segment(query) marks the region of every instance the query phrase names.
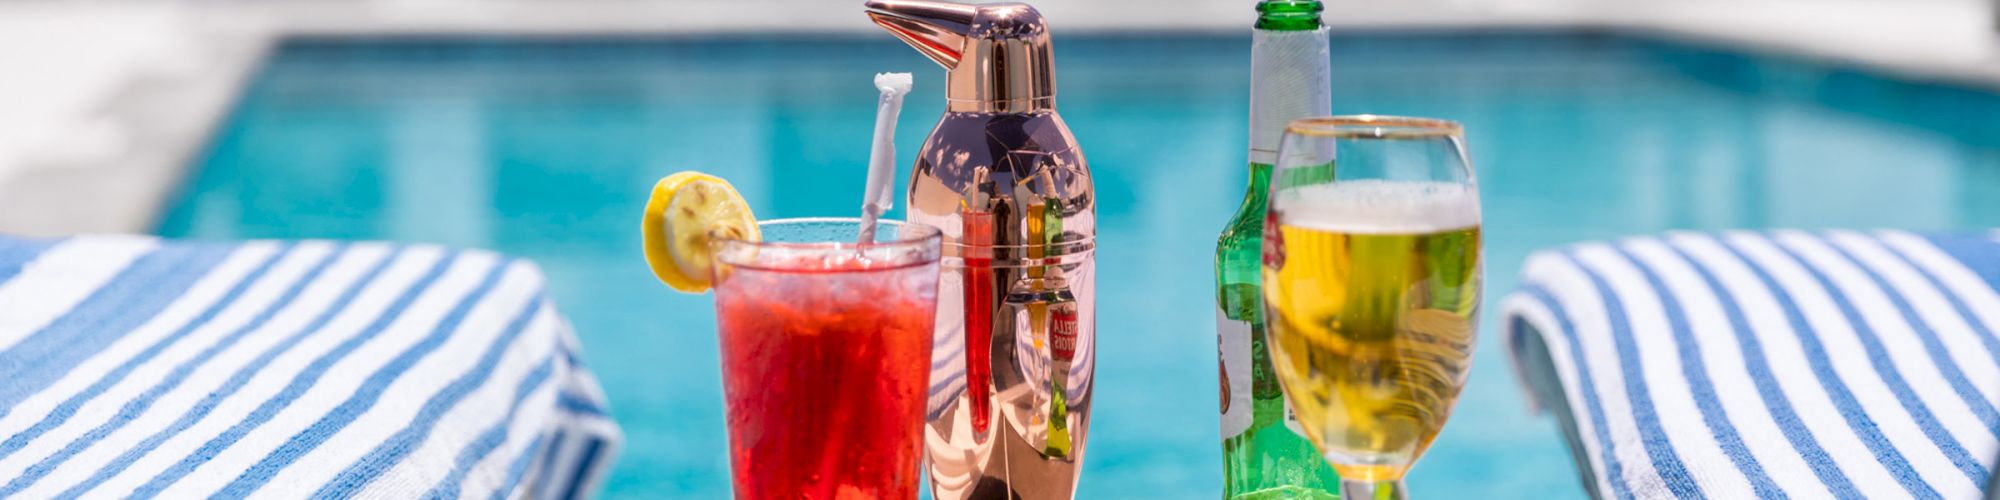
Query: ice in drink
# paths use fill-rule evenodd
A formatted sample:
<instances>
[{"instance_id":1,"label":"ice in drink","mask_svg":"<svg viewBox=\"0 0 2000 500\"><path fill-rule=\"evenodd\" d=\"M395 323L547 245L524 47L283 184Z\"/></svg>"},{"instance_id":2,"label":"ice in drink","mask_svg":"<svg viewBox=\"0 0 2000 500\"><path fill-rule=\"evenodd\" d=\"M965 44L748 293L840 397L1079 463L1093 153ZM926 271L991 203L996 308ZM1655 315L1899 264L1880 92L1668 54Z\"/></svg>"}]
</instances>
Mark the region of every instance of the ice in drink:
<instances>
[{"instance_id":1,"label":"ice in drink","mask_svg":"<svg viewBox=\"0 0 2000 500\"><path fill-rule=\"evenodd\" d=\"M832 249L836 245L766 247L718 253L715 289L733 476L737 499L915 499L918 492L918 472L936 304L937 250L934 236L927 250L890 255L886 247L864 254L852 248ZM765 237L774 236L771 224L764 225Z\"/></svg>"}]
</instances>

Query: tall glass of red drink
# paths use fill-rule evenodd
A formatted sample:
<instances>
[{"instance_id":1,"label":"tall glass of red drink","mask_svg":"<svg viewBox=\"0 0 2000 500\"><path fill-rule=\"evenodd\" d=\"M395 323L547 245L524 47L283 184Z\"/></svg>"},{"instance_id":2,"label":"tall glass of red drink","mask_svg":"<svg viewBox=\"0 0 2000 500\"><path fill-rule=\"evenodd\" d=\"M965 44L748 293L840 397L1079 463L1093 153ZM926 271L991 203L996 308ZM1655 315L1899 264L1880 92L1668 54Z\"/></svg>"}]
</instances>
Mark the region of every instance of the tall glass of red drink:
<instances>
[{"instance_id":1,"label":"tall glass of red drink","mask_svg":"<svg viewBox=\"0 0 2000 500\"><path fill-rule=\"evenodd\" d=\"M735 495L745 499L916 499L922 430L930 364L940 249L939 232L928 226L881 221L874 243L858 244L859 219L787 219L759 223L763 242L723 240L716 243L714 280Z\"/></svg>"}]
</instances>

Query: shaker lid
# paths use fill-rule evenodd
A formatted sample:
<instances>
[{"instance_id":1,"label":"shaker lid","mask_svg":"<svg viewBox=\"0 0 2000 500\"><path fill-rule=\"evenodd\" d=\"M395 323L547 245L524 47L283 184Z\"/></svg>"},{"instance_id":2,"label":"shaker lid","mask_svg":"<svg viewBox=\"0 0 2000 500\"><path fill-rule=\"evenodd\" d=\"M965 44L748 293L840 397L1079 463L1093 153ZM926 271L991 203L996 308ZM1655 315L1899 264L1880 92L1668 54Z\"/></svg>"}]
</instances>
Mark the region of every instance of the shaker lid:
<instances>
[{"instance_id":1,"label":"shaker lid","mask_svg":"<svg viewBox=\"0 0 2000 500\"><path fill-rule=\"evenodd\" d=\"M1028 4L1008 3L975 5L925 0L869 0L865 5L871 20L948 70L947 98L953 111L1019 112L1053 107L1054 85L1050 38L1041 14Z\"/></svg>"}]
</instances>

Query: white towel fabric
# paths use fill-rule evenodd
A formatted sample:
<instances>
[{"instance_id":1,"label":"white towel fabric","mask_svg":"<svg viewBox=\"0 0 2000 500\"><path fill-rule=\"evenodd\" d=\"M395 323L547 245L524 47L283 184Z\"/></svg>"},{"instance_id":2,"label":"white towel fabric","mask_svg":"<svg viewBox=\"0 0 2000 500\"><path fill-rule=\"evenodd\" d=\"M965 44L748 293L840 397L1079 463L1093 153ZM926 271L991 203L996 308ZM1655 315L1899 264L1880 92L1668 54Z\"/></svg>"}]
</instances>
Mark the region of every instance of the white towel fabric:
<instances>
[{"instance_id":1,"label":"white towel fabric","mask_svg":"<svg viewBox=\"0 0 2000 500\"><path fill-rule=\"evenodd\" d=\"M48 241L0 237L0 381L0 497L365 497L569 498L589 495L608 470L621 440L596 381L582 365L576 339L543 291L543 279L533 264L485 252L373 243L259 241L237 244L180 243L130 236L91 236Z\"/></svg>"},{"instance_id":2,"label":"white towel fabric","mask_svg":"<svg viewBox=\"0 0 2000 500\"><path fill-rule=\"evenodd\" d=\"M1987 482L2000 441L2000 248L1992 233L1940 234L1776 231L1772 232L1678 233L1538 252L1524 265L1519 290L1503 299L1501 310L1518 369L1522 359L1548 359L1567 401L1541 402L1569 411L1597 495L1608 498L1974 498ZM1524 335L1539 335L1547 356L1523 355Z\"/></svg>"}]
</instances>

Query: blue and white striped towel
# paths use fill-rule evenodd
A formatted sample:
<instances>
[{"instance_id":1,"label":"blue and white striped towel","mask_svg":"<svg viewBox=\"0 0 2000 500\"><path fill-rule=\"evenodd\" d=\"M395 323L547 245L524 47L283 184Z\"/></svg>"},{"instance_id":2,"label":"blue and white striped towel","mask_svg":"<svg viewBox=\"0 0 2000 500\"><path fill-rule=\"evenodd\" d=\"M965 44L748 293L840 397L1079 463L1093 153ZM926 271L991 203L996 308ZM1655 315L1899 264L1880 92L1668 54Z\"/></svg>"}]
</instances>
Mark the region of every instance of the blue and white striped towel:
<instances>
[{"instance_id":1,"label":"blue and white striped towel","mask_svg":"<svg viewBox=\"0 0 2000 500\"><path fill-rule=\"evenodd\" d=\"M1898 232L1679 233L1538 252L1525 264L1519 289L1500 304L1518 369L1523 359L1547 359L1567 400L1542 403L1574 417L1576 447L1597 496L1616 498L1972 498L1985 486L2000 440L2000 263L2000 244L1990 235L1922 235ZM1523 345L1546 345L1545 357L1523 352Z\"/></svg>"},{"instance_id":2,"label":"blue and white striped towel","mask_svg":"<svg viewBox=\"0 0 2000 500\"><path fill-rule=\"evenodd\" d=\"M577 341L543 292L543 280L535 265L484 252L372 243L258 241L239 244L174 243L147 237L94 236L55 240L0 239L0 396L0 497L387 497L561 498L588 495L607 470L621 439L596 381L580 363Z\"/></svg>"}]
</instances>

